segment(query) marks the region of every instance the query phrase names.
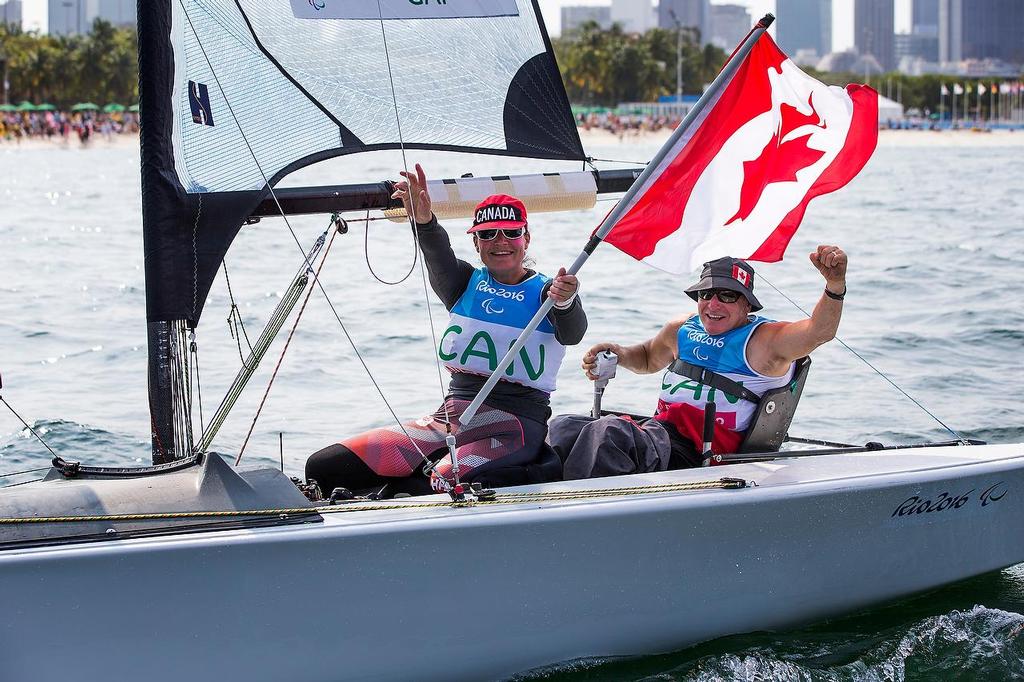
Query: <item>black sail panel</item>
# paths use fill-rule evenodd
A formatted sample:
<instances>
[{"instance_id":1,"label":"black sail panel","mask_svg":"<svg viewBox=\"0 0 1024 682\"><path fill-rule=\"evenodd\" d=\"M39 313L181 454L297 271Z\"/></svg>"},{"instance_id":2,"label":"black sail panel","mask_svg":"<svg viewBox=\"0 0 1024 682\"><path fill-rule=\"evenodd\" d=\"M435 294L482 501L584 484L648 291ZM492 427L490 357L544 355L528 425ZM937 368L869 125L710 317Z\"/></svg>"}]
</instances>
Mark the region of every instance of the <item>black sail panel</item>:
<instances>
[{"instance_id":1,"label":"black sail panel","mask_svg":"<svg viewBox=\"0 0 1024 682\"><path fill-rule=\"evenodd\" d=\"M509 151L518 155L540 158L574 158L580 148L580 140L575 124L565 127L559 123L573 118L567 98L556 96L565 91L556 65L548 54L538 54L523 65L510 84L505 99L503 118L507 147ZM542 98L536 95L540 92L550 95Z\"/></svg>"}]
</instances>

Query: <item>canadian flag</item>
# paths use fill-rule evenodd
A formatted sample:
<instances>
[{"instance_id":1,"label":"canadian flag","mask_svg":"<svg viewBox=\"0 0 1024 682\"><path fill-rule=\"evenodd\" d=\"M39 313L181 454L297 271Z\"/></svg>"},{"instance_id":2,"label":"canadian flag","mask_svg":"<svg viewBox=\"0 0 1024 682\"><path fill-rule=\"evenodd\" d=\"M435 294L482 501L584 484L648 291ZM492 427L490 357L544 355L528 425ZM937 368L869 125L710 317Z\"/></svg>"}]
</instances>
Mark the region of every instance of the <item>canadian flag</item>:
<instances>
[{"instance_id":1,"label":"canadian flag","mask_svg":"<svg viewBox=\"0 0 1024 682\"><path fill-rule=\"evenodd\" d=\"M688 273L703 263L725 255L763 262L780 261L812 198L843 187L862 169L876 148L878 123L878 94L865 85L828 86L803 73L764 33L729 81L722 87L635 194L604 240L626 253L654 267L676 274Z\"/></svg>"},{"instance_id":2,"label":"canadian flag","mask_svg":"<svg viewBox=\"0 0 1024 682\"><path fill-rule=\"evenodd\" d=\"M743 286L750 286L749 273L745 270L737 265L734 265L732 269L732 274L733 278L740 282Z\"/></svg>"}]
</instances>

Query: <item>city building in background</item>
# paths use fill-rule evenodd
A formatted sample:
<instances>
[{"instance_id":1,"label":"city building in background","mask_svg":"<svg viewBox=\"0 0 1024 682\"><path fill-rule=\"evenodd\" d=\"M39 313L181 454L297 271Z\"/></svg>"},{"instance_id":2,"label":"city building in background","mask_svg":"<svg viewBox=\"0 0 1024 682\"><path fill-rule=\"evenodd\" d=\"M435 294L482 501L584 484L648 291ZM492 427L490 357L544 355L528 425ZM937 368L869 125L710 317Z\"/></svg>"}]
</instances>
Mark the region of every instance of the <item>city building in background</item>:
<instances>
[{"instance_id":1,"label":"city building in background","mask_svg":"<svg viewBox=\"0 0 1024 682\"><path fill-rule=\"evenodd\" d=\"M938 37L939 25L939 4L940 0L913 0L912 9L912 28L911 32L913 35Z\"/></svg>"},{"instance_id":2,"label":"city building in background","mask_svg":"<svg viewBox=\"0 0 1024 682\"><path fill-rule=\"evenodd\" d=\"M92 18L101 18L111 23L116 26L123 27L135 26L137 22L137 4L136 0L98 0L96 15Z\"/></svg>"},{"instance_id":3,"label":"city building in background","mask_svg":"<svg viewBox=\"0 0 1024 682\"><path fill-rule=\"evenodd\" d=\"M52 35L67 35L82 34L87 32L90 24L87 15L89 0L48 0L48 32Z\"/></svg>"},{"instance_id":4,"label":"city building in background","mask_svg":"<svg viewBox=\"0 0 1024 682\"><path fill-rule=\"evenodd\" d=\"M573 31L583 24L590 21L596 22L601 28L607 30L611 25L611 6L563 6L561 10L561 30L563 34Z\"/></svg>"},{"instance_id":5,"label":"city building in background","mask_svg":"<svg viewBox=\"0 0 1024 682\"><path fill-rule=\"evenodd\" d=\"M895 34L894 55L898 70L909 75L918 75L935 72L938 68L938 37L909 33L907 34Z\"/></svg>"},{"instance_id":6,"label":"city building in background","mask_svg":"<svg viewBox=\"0 0 1024 682\"><path fill-rule=\"evenodd\" d=\"M862 55L874 57L884 71L895 69L894 0L855 0L854 27L854 45Z\"/></svg>"},{"instance_id":7,"label":"city building in background","mask_svg":"<svg viewBox=\"0 0 1024 682\"><path fill-rule=\"evenodd\" d=\"M657 25L657 16L653 4L647 0L611 0L611 22L620 24L625 32L632 33L645 33Z\"/></svg>"},{"instance_id":8,"label":"city building in background","mask_svg":"<svg viewBox=\"0 0 1024 682\"><path fill-rule=\"evenodd\" d=\"M896 34L894 45L894 56L897 69L903 73L920 75L938 69L939 55L939 0L913 0L912 11L911 32L906 34Z\"/></svg>"},{"instance_id":9,"label":"city building in background","mask_svg":"<svg viewBox=\"0 0 1024 682\"><path fill-rule=\"evenodd\" d=\"M776 0L776 12L779 20L776 24L776 40L784 52L792 57L797 64L812 65L832 51L832 0Z\"/></svg>"},{"instance_id":10,"label":"city building in background","mask_svg":"<svg viewBox=\"0 0 1024 682\"><path fill-rule=\"evenodd\" d=\"M938 0L938 39L939 43L938 68L941 72L971 76L1009 76L1018 75L1024 62L1024 41L1020 38L1024 31L1024 3L1014 0Z\"/></svg>"},{"instance_id":11,"label":"city building in background","mask_svg":"<svg viewBox=\"0 0 1024 682\"><path fill-rule=\"evenodd\" d=\"M22 19L22 0L0 0L0 20L5 24L12 24L21 28L23 22Z\"/></svg>"},{"instance_id":12,"label":"city building in background","mask_svg":"<svg viewBox=\"0 0 1024 682\"><path fill-rule=\"evenodd\" d=\"M701 43L706 43L710 32L711 7L710 0L660 0L658 8L658 26L663 29L674 30L678 28L693 28L698 29Z\"/></svg>"},{"instance_id":13,"label":"city building in background","mask_svg":"<svg viewBox=\"0 0 1024 682\"><path fill-rule=\"evenodd\" d=\"M1007 0L939 0L939 59L943 62L955 62L963 60L997 60L1018 64L1024 63L1024 2Z\"/></svg>"},{"instance_id":14,"label":"city building in background","mask_svg":"<svg viewBox=\"0 0 1024 682\"><path fill-rule=\"evenodd\" d=\"M102 19L120 27L135 26L137 19L135 0L47 0L49 33L53 35L71 35L88 33L95 19Z\"/></svg>"},{"instance_id":15,"label":"city building in background","mask_svg":"<svg viewBox=\"0 0 1024 682\"><path fill-rule=\"evenodd\" d=\"M753 23L750 14L744 6L729 4L711 6L710 29L709 42L729 52L735 48L751 30Z\"/></svg>"},{"instance_id":16,"label":"city building in background","mask_svg":"<svg viewBox=\"0 0 1024 682\"><path fill-rule=\"evenodd\" d=\"M823 71L853 73L859 75L864 73L866 80L872 74L882 73L882 68L875 57L869 54L861 54L855 49L842 51L829 53L819 61L816 68Z\"/></svg>"}]
</instances>

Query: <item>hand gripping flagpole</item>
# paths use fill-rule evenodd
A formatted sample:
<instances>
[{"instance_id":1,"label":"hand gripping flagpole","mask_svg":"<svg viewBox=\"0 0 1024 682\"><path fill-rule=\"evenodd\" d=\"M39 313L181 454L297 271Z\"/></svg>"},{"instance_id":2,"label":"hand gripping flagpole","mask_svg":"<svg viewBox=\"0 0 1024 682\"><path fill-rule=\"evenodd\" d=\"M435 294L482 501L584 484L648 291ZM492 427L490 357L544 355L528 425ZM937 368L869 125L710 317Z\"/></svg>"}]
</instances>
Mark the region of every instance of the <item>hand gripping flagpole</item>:
<instances>
[{"instance_id":1,"label":"hand gripping flagpole","mask_svg":"<svg viewBox=\"0 0 1024 682\"><path fill-rule=\"evenodd\" d=\"M673 133L610 212L579 255L567 270L566 274L575 275L630 206L634 197L657 170L678 141L699 118L704 110L717 96L719 92L730 80L763 33L775 20L774 14L766 14L755 26ZM461 430L468 426L485 400L522 347L529 336L539 325L554 305L553 299L547 298L499 363L473 400L460 417Z\"/></svg>"}]
</instances>

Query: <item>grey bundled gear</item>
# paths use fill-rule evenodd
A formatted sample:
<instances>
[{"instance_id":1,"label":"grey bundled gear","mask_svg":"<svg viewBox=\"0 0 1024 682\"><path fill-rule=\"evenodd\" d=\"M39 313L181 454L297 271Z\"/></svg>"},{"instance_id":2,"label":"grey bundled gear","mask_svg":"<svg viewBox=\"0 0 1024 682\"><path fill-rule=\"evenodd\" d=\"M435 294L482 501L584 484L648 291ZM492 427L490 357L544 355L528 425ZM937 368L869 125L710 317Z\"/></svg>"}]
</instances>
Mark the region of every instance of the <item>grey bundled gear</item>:
<instances>
[{"instance_id":1,"label":"grey bundled gear","mask_svg":"<svg viewBox=\"0 0 1024 682\"><path fill-rule=\"evenodd\" d=\"M606 416L596 420L588 416L578 415L559 415L550 420L547 440L563 462L563 480L569 480L661 471L668 469L671 453L671 441L664 425L652 418L640 423L631 419L614 416Z\"/></svg>"}]
</instances>

